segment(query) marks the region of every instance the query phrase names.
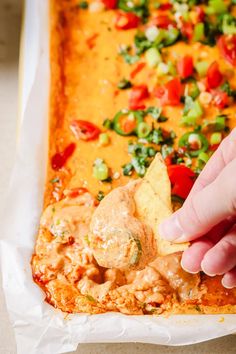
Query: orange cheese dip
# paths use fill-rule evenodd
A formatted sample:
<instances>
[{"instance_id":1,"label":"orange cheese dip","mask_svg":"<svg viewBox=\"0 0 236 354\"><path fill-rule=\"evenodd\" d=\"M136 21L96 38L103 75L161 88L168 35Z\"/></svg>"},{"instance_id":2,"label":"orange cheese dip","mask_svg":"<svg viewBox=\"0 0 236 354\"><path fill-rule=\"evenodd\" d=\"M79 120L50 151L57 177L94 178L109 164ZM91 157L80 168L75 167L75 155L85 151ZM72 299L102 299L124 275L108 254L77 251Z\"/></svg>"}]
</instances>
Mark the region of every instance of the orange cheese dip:
<instances>
[{"instance_id":1,"label":"orange cheese dip","mask_svg":"<svg viewBox=\"0 0 236 354\"><path fill-rule=\"evenodd\" d=\"M124 11L124 2L91 0L87 3L73 0L51 0L50 28L51 38L51 84L48 165L43 211L32 262L33 279L46 294L46 301L65 312L74 313L101 313L109 311L116 311L128 314L195 313L236 313L236 291L222 288L220 275L212 278L199 274L187 274L180 266L181 252L158 258L143 269L127 271L116 269L107 269L98 265L90 249L88 236L90 220L101 198L114 188L124 185L133 178L142 177L154 153L160 150L168 166L177 165L186 165L194 171L190 185L221 140L235 126L236 118L235 92L236 80L233 54L222 50L222 40L232 41L231 46L235 45L233 34L216 32L215 37L221 39L221 46L216 43L209 47L210 36L206 29L207 6L194 6L185 9L172 4L151 2L148 6L150 15L145 15L145 6L138 9L135 1L133 11ZM145 152L146 163L142 163L128 148L130 142L153 149ZM156 46L157 51L150 50L157 41L157 34L161 36L160 43L167 43L168 35L172 29L177 39L170 45ZM175 191L178 201L184 199L189 191L183 188ZM235 14L235 8L227 0L225 13ZM115 122L114 116L123 109L124 121ZM205 24L205 34L195 29L198 23ZM180 138L188 131L193 135L187 141ZM134 39L138 32L140 36L138 47L134 47ZM173 92L173 86L168 92L168 84L172 79L177 92ZM133 111L138 111L141 116L139 123ZM205 63L206 70L199 69L199 63ZM188 66L183 58L187 56L191 57ZM216 62L212 76L209 67ZM141 119L145 124L143 133L140 125ZM166 146L170 148L169 154L164 154ZM209 15L209 19L215 21L215 15ZM125 134L121 135L116 126ZM139 161L137 167L133 161Z\"/></svg>"}]
</instances>

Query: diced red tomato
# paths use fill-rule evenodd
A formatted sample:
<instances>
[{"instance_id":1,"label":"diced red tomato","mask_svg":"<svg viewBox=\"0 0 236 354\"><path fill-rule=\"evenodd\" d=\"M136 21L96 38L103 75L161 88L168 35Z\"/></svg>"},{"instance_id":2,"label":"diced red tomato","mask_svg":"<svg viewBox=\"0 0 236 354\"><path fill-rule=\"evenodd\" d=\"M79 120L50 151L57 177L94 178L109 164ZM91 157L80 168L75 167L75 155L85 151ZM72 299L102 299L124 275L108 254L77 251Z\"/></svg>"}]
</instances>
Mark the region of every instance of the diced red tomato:
<instances>
[{"instance_id":1,"label":"diced red tomato","mask_svg":"<svg viewBox=\"0 0 236 354\"><path fill-rule=\"evenodd\" d=\"M216 151L218 148L220 144L212 144L214 145L210 145L209 150L212 151Z\"/></svg>"},{"instance_id":2,"label":"diced red tomato","mask_svg":"<svg viewBox=\"0 0 236 354\"><path fill-rule=\"evenodd\" d=\"M209 67L207 71L207 77L206 75L207 84L208 88L213 89L219 86L222 81L223 76L222 75L219 69L219 66L217 62L215 60Z\"/></svg>"},{"instance_id":3,"label":"diced red tomato","mask_svg":"<svg viewBox=\"0 0 236 354\"><path fill-rule=\"evenodd\" d=\"M236 35L223 35L219 38L218 43L218 47L222 56L223 56L225 60L229 62L231 65L236 66Z\"/></svg>"},{"instance_id":4,"label":"diced red tomato","mask_svg":"<svg viewBox=\"0 0 236 354\"><path fill-rule=\"evenodd\" d=\"M219 91L214 93L214 97L213 101L216 107L220 109L223 109L229 105L229 97L226 92Z\"/></svg>"},{"instance_id":5,"label":"diced red tomato","mask_svg":"<svg viewBox=\"0 0 236 354\"><path fill-rule=\"evenodd\" d=\"M115 9L117 6L117 0L102 0L102 2L105 6L107 9Z\"/></svg>"},{"instance_id":6,"label":"diced red tomato","mask_svg":"<svg viewBox=\"0 0 236 354\"><path fill-rule=\"evenodd\" d=\"M205 14L204 9L200 6L196 6L195 8L197 15L197 22L203 22L205 18Z\"/></svg>"},{"instance_id":7,"label":"diced red tomato","mask_svg":"<svg viewBox=\"0 0 236 354\"><path fill-rule=\"evenodd\" d=\"M87 141L94 140L98 137L101 132L101 131L97 126L90 122L82 120L75 120L70 123L70 128L73 133L77 139L79 139Z\"/></svg>"},{"instance_id":8,"label":"diced red tomato","mask_svg":"<svg viewBox=\"0 0 236 354\"><path fill-rule=\"evenodd\" d=\"M158 10L165 11L172 9L173 5L172 4L167 2L168 3L164 3L159 6Z\"/></svg>"},{"instance_id":9,"label":"diced red tomato","mask_svg":"<svg viewBox=\"0 0 236 354\"><path fill-rule=\"evenodd\" d=\"M137 74L146 66L146 63L142 62L140 63L138 63L135 68L131 71L130 76L131 79L134 79Z\"/></svg>"},{"instance_id":10,"label":"diced red tomato","mask_svg":"<svg viewBox=\"0 0 236 354\"><path fill-rule=\"evenodd\" d=\"M174 106L179 104L180 102L181 95L182 91L181 83L179 78L175 78L167 82L164 86L158 87L155 91L156 96L160 99L161 106L162 105L167 105Z\"/></svg>"},{"instance_id":11,"label":"diced red tomato","mask_svg":"<svg viewBox=\"0 0 236 354\"><path fill-rule=\"evenodd\" d=\"M167 168L168 173L172 187L172 195L176 195L184 199L186 199L189 193L193 186L195 179L195 173L189 168L184 165L168 165Z\"/></svg>"},{"instance_id":12,"label":"diced red tomato","mask_svg":"<svg viewBox=\"0 0 236 354\"><path fill-rule=\"evenodd\" d=\"M136 86L133 86L130 92L129 101L129 105L130 109L136 110L137 109L144 109L145 107L144 103L143 105L143 100L147 98L148 98L149 94L148 89L146 85L140 85Z\"/></svg>"},{"instance_id":13,"label":"diced red tomato","mask_svg":"<svg viewBox=\"0 0 236 354\"><path fill-rule=\"evenodd\" d=\"M193 36L193 32L194 28L193 24L190 22L183 22L181 27L180 30L183 36L189 40L191 40Z\"/></svg>"},{"instance_id":14,"label":"diced red tomato","mask_svg":"<svg viewBox=\"0 0 236 354\"><path fill-rule=\"evenodd\" d=\"M68 190L64 191L64 195L68 196L70 198L75 198L88 192L88 190L86 188L82 187L77 187L79 188L75 188Z\"/></svg>"},{"instance_id":15,"label":"diced red tomato","mask_svg":"<svg viewBox=\"0 0 236 354\"><path fill-rule=\"evenodd\" d=\"M192 56L188 55L186 55L180 59L177 63L177 71L181 78L185 79L189 77L193 74L194 67L193 64L193 60Z\"/></svg>"},{"instance_id":16,"label":"diced red tomato","mask_svg":"<svg viewBox=\"0 0 236 354\"><path fill-rule=\"evenodd\" d=\"M140 18L138 16L131 12L125 13L127 12L119 11L117 14L115 21L115 25L116 29L121 30L126 30L134 28L137 28L140 22Z\"/></svg>"},{"instance_id":17,"label":"diced red tomato","mask_svg":"<svg viewBox=\"0 0 236 354\"><path fill-rule=\"evenodd\" d=\"M54 154L51 159L51 165L54 170L58 170L62 168L66 163L73 153L76 147L76 146L73 142L66 147L64 151Z\"/></svg>"},{"instance_id":18,"label":"diced red tomato","mask_svg":"<svg viewBox=\"0 0 236 354\"><path fill-rule=\"evenodd\" d=\"M172 164L172 154L169 154L164 160L164 161L167 167L168 166Z\"/></svg>"},{"instance_id":19,"label":"diced red tomato","mask_svg":"<svg viewBox=\"0 0 236 354\"><path fill-rule=\"evenodd\" d=\"M159 28L166 29L170 26L176 27L176 23L166 15L159 15L155 17L151 20L151 23Z\"/></svg>"}]
</instances>

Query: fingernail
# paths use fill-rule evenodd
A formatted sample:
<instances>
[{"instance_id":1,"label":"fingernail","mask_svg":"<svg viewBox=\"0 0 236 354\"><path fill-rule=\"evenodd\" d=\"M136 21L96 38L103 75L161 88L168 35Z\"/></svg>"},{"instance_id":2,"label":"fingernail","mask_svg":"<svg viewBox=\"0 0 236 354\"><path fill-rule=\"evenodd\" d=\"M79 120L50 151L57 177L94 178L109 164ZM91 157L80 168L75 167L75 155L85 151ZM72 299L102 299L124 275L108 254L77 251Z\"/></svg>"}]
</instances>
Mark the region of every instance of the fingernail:
<instances>
[{"instance_id":1,"label":"fingernail","mask_svg":"<svg viewBox=\"0 0 236 354\"><path fill-rule=\"evenodd\" d=\"M187 266L186 268L185 266L182 259L181 260L181 266L183 270L191 274L197 274L200 272L200 268L198 271L192 271L190 268L189 270Z\"/></svg>"},{"instance_id":2,"label":"fingernail","mask_svg":"<svg viewBox=\"0 0 236 354\"><path fill-rule=\"evenodd\" d=\"M204 273L209 276L212 277L216 276L216 274L210 272L205 269L206 266L204 264L204 259L201 263L201 268Z\"/></svg>"},{"instance_id":3,"label":"fingernail","mask_svg":"<svg viewBox=\"0 0 236 354\"><path fill-rule=\"evenodd\" d=\"M222 284L224 288L228 289L232 289L235 287L233 286L227 286L229 285L225 284L225 281L224 276L221 281Z\"/></svg>"},{"instance_id":4,"label":"fingernail","mask_svg":"<svg viewBox=\"0 0 236 354\"><path fill-rule=\"evenodd\" d=\"M225 284L225 281L224 276L221 281L222 284L224 288L231 289L235 288L233 287L235 286L227 286L229 285Z\"/></svg>"},{"instance_id":5,"label":"fingernail","mask_svg":"<svg viewBox=\"0 0 236 354\"><path fill-rule=\"evenodd\" d=\"M182 238L184 235L184 233L179 223L178 219L176 215L174 215L164 221L159 225L159 233L161 237L169 241L173 241L177 239Z\"/></svg>"}]
</instances>

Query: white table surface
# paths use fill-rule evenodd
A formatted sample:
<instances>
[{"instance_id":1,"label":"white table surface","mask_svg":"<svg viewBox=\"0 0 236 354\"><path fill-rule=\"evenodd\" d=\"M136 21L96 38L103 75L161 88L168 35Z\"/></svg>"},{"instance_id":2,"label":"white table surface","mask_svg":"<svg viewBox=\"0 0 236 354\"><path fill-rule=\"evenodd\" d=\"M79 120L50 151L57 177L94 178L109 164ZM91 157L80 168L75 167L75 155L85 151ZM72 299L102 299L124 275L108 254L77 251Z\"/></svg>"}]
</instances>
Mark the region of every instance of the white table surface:
<instances>
[{"instance_id":1,"label":"white table surface","mask_svg":"<svg viewBox=\"0 0 236 354\"><path fill-rule=\"evenodd\" d=\"M2 196L7 188L10 174L14 159L16 135L17 111L17 92L18 58L19 38L21 15L21 0L0 0L0 131L1 135L0 146L0 196ZM173 353L182 354L215 354L236 353L236 335L222 338L216 340L186 347L173 347L131 343L127 344L81 344L75 353L80 354L98 354L96 353L109 354L117 353L126 354L139 354L144 353L150 354L154 353L161 354L169 354ZM16 354L16 349L13 331L10 324L6 310L4 297L0 286L0 354Z\"/></svg>"}]
</instances>

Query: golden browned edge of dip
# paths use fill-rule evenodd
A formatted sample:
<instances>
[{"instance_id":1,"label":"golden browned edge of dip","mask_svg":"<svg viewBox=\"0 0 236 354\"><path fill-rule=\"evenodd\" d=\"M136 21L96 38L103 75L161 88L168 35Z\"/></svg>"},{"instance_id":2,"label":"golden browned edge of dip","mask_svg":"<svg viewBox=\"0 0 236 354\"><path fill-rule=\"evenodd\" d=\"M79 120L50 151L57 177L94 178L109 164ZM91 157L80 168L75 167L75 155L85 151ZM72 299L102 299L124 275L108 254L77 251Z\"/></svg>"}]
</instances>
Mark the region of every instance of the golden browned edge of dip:
<instances>
[{"instance_id":1,"label":"golden browned edge of dip","mask_svg":"<svg viewBox=\"0 0 236 354\"><path fill-rule=\"evenodd\" d=\"M68 127L68 123L75 118L88 120L101 127L105 117L113 117L116 112L127 105L127 96L125 92L116 95L115 87L120 78L128 76L130 69L117 54L117 43L129 43L135 32L134 30L116 32L109 29L113 22L113 11L106 11L98 14L85 11L74 12L70 8L76 1L51 0L50 22L51 26L51 79L49 152L48 167L44 200L44 208L65 199L73 204L83 203L81 195L73 200L63 192L79 187L87 187L92 196L86 194L92 211L96 206L95 196L101 188L105 194L115 187L126 184L131 178L123 176L109 184L104 184L94 179L91 172L94 160L98 157L103 158L112 169L113 173L119 171L121 166L128 161L127 148L128 139L111 132L111 144L109 148L98 146L97 141L87 142L76 140ZM151 265L139 272L134 271L129 274L103 268L97 265L86 242L68 237L62 238L58 242L48 228L41 225L37 237L35 250L32 260L33 279L46 294L46 301L65 312L72 313L84 312L93 314L114 311L131 314L205 313L209 314L224 313L236 313L236 290L223 289L220 276L210 277L203 274L189 275L180 268L180 253L163 257L161 271ZM72 157L62 169L56 171L51 168L51 158L56 152L61 151L72 142L76 143L76 149ZM167 107L166 112L171 118L164 124L165 128L173 128L179 137L187 130L176 123L176 118L181 116L177 107ZM196 55L203 50L207 51L209 57L219 59L216 48L195 47L191 55ZM175 45L175 52L183 54L189 51L189 47L182 42ZM96 34L96 45L89 49L85 42ZM144 69L139 75L138 83L145 82L147 73ZM211 107L206 115L213 117L215 113ZM227 109L229 114L235 109L235 105ZM108 58L104 67L104 58ZM164 267L167 258L168 267ZM148 104L152 105L152 97ZM87 228L88 219L84 223ZM49 182L56 179L55 183ZM174 265L169 268L169 263ZM152 79L148 84L152 85ZM170 284L174 274L174 280Z\"/></svg>"}]
</instances>

